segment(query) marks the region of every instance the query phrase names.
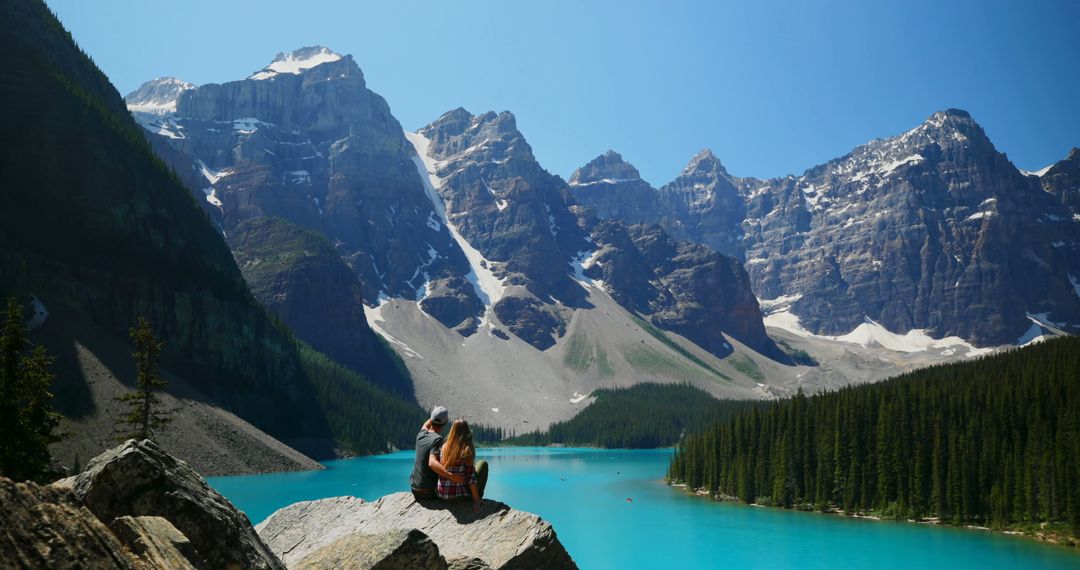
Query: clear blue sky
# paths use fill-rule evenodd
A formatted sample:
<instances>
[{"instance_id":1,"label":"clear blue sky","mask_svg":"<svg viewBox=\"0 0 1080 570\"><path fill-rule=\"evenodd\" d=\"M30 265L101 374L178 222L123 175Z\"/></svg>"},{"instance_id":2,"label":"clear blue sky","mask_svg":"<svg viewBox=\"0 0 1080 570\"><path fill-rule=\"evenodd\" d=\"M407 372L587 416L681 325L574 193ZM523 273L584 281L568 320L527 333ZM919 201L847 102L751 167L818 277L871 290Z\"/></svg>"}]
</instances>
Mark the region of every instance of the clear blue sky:
<instances>
[{"instance_id":1,"label":"clear blue sky","mask_svg":"<svg viewBox=\"0 0 1080 570\"><path fill-rule=\"evenodd\" d=\"M563 176L610 147L622 153L655 186L672 179L698 149L711 147L734 175L766 177L799 173L873 138L894 135L918 124L936 110L953 107L969 110L1019 168L1036 169L1063 158L1071 147L1080 145L1080 1L951 0L725 1L544 0L531 2L399 0L380 2L241 0L47 0L73 35L124 94L149 78L170 75L198 84L240 79L268 64L277 52L317 43L354 56L364 71L369 87L384 96L405 128L417 129L451 108L512 111L544 167Z\"/></svg>"}]
</instances>

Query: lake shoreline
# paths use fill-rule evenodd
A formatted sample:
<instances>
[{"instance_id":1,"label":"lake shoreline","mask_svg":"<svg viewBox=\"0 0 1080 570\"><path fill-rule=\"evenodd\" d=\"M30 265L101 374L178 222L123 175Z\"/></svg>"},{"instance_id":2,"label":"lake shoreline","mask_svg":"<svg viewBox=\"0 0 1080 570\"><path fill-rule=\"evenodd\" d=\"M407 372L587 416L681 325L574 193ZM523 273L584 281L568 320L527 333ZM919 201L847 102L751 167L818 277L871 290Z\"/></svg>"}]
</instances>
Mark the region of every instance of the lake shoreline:
<instances>
[{"instance_id":1,"label":"lake shoreline","mask_svg":"<svg viewBox=\"0 0 1080 570\"><path fill-rule=\"evenodd\" d=\"M989 527L968 524L960 525L942 522L938 517L929 517L921 521L908 518L896 518L877 515L873 513L847 513L838 508L825 511L815 509L808 505L801 505L788 508L758 503L746 503L737 497L722 494L713 495L703 488L690 489L684 484L664 482L669 487L680 489L687 495L717 502L744 504L753 507L789 511L795 511L874 521L898 522L986 532L1015 537L1021 537L1036 542L1063 547L1074 553L1080 554L1080 538L1073 537L1057 531L1043 528L1036 531L1016 525L1003 529L993 529Z\"/></svg>"},{"instance_id":2,"label":"lake shoreline","mask_svg":"<svg viewBox=\"0 0 1080 570\"><path fill-rule=\"evenodd\" d=\"M671 450L624 450L570 447L513 446L482 449L478 453L493 466L485 495L549 520L567 550L582 568L647 568L752 567L771 557L771 568L799 570L831 570L843 559L850 567L902 570L913 567L975 568L994 570L1034 567L1059 570L1076 568L1076 554L1028 540L1007 540L991 533L953 533L924 530L914 525L860 525L834 517L802 516L764 508L741 508L690 500L666 486L664 474L671 456ZM413 451L406 451L326 462L328 469L315 472L213 478L208 482L253 521L263 521L282 508L301 502L346 496L373 499L406 490L415 459Z\"/></svg>"}]
</instances>

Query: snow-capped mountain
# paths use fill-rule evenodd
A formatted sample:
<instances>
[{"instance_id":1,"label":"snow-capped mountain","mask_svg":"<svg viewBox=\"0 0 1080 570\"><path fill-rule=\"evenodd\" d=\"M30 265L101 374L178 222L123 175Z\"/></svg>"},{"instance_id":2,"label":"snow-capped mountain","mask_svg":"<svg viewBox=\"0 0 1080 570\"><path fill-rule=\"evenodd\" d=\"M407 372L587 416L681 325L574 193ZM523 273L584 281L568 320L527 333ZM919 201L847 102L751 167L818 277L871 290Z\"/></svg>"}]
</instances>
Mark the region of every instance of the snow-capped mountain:
<instances>
[{"instance_id":1,"label":"snow-capped mountain","mask_svg":"<svg viewBox=\"0 0 1080 570\"><path fill-rule=\"evenodd\" d=\"M142 123L153 122L176 112L176 104L182 93L196 87L194 85L172 77L164 77L145 82L137 89L125 97L125 102L130 112Z\"/></svg>"},{"instance_id":2,"label":"snow-capped mountain","mask_svg":"<svg viewBox=\"0 0 1080 570\"><path fill-rule=\"evenodd\" d=\"M1080 331L1080 294L1071 284L1080 271L1080 219L1074 218L1075 179L1068 158L1038 177L1021 173L992 144L981 127L963 110L936 112L922 124L898 136L872 141L841 157L796 176L767 180L732 177L709 152L697 155L679 178L650 194L626 183L573 186L575 198L604 216L627 218L622 212L633 211L632 222L658 222L676 237L697 241L744 260L756 293L777 315L766 321L785 328L828 336L844 335L869 322L889 333L924 332L934 338L959 337L982 347L1021 342L1047 330ZM642 208L619 204L625 197L645 195Z\"/></svg>"},{"instance_id":3,"label":"snow-capped mountain","mask_svg":"<svg viewBox=\"0 0 1080 570\"><path fill-rule=\"evenodd\" d=\"M244 80L199 86L178 96L175 113L144 124L157 153L177 170L229 240L255 293L309 343L347 363L350 350L340 339L365 337L349 331L370 326L398 351L412 372L421 403L451 403L491 424L504 425L513 417L544 423L570 416L575 405L596 386L655 380L691 381L729 397L760 397L768 391L725 359L734 354L752 354L766 367L788 359L766 335L761 315L741 264L701 246L676 242L657 226L636 229L614 221L602 224L574 202L568 183L541 167L510 112L474 114L456 108L416 132L405 132L381 97L369 90L354 59L320 48L306 48L279 56L263 70ZM355 297L341 292L319 295L318 287L342 287L341 274L312 235L323 235L357 282L367 324L344 318L355 311Z\"/></svg>"}]
</instances>

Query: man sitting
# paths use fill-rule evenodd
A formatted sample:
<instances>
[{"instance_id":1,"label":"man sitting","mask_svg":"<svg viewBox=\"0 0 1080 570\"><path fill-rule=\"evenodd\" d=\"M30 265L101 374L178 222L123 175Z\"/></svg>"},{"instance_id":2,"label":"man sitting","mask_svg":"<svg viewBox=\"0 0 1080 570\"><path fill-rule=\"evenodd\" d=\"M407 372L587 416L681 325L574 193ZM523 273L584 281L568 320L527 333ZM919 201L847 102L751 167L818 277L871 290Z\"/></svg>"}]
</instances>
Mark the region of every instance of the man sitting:
<instances>
[{"instance_id":1,"label":"man sitting","mask_svg":"<svg viewBox=\"0 0 1080 570\"><path fill-rule=\"evenodd\" d=\"M429 418L422 427L416 438L416 457L413 471L410 478L410 484L414 497L418 500L436 499L436 487L440 477L444 478L459 484L465 484L465 477L460 474L452 474L440 463L437 452L441 449L443 438L441 434L449 420L448 410L442 406L435 406L432 410Z\"/></svg>"}]
</instances>

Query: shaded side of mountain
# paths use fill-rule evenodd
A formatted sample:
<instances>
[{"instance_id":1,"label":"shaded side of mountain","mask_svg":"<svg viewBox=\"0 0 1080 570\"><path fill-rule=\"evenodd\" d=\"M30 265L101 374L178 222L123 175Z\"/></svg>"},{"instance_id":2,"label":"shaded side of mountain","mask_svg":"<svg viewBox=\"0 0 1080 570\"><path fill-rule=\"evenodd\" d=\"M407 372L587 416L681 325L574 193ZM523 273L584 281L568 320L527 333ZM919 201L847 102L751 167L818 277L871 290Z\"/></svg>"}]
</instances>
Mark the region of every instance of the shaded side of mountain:
<instances>
[{"instance_id":1,"label":"shaded side of mountain","mask_svg":"<svg viewBox=\"0 0 1080 570\"><path fill-rule=\"evenodd\" d=\"M5 206L0 212L0 293L27 296L34 294L51 305L67 307L116 337L124 338L137 316L146 316L165 345L161 363L214 403L289 444L315 452L336 447L344 434L332 431L328 417L334 409L347 409L358 402L339 399L378 391L359 378L298 343L251 295L221 235L173 173L155 155L113 88L85 78L101 76L90 60L78 50L48 8L39 0L15 0L0 7L0 39L6 47L0 55L0 102L7 111L0 116L0 175L5 181ZM408 436L388 432L376 416L355 418L352 430L364 423L379 446L354 451L383 450ZM340 400L323 399L329 394Z\"/></svg>"},{"instance_id":2,"label":"shaded side of mountain","mask_svg":"<svg viewBox=\"0 0 1080 570\"><path fill-rule=\"evenodd\" d=\"M95 325L77 311L45 300L48 318L30 333L30 341L47 347L54 360L51 371L57 376L52 388L54 409L64 416L60 428L68 436L49 447L54 463L67 472L78 472L88 460L115 445L116 426L114 422L125 410L115 398L134 389L136 373L130 344ZM172 411L170 424L158 433L157 439L164 450L183 459L204 476L321 469L321 465L217 405L213 400L192 387L186 379L166 369L161 372L168 385L160 396L163 408Z\"/></svg>"},{"instance_id":3,"label":"shaded side of mountain","mask_svg":"<svg viewBox=\"0 0 1080 570\"><path fill-rule=\"evenodd\" d=\"M277 218L256 218L245 221L234 228L227 240L253 294L268 309L280 318L300 338L332 359L370 379L378 385L412 400L412 383L404 363L369 326L365 318L361 284L327 239L319 234Z\"/></svg>"}]
</instances>

